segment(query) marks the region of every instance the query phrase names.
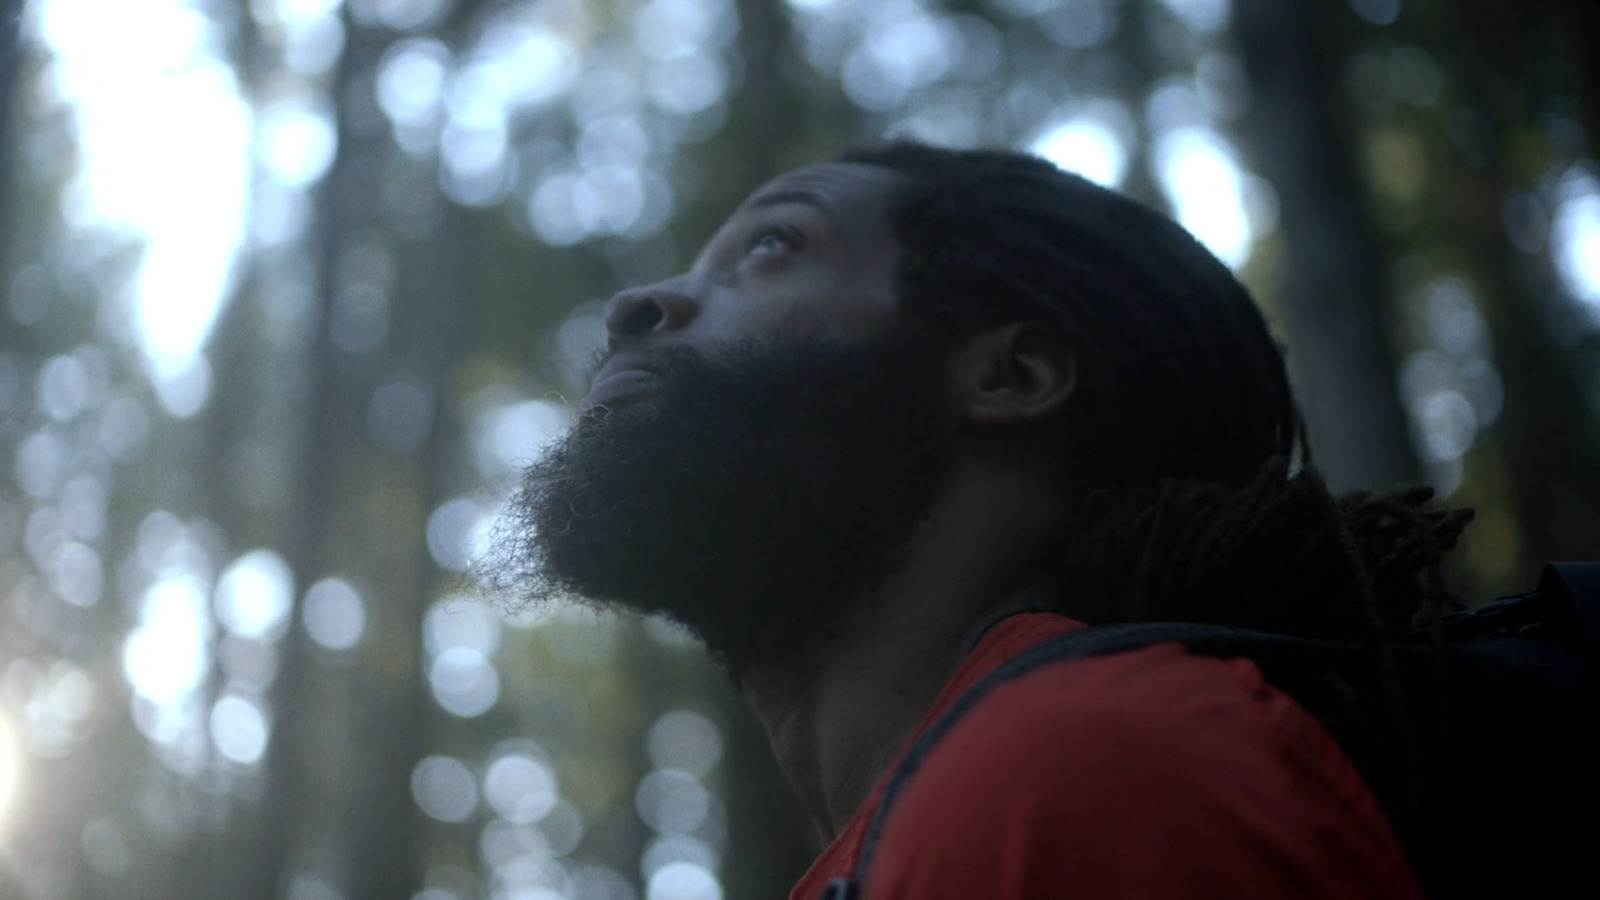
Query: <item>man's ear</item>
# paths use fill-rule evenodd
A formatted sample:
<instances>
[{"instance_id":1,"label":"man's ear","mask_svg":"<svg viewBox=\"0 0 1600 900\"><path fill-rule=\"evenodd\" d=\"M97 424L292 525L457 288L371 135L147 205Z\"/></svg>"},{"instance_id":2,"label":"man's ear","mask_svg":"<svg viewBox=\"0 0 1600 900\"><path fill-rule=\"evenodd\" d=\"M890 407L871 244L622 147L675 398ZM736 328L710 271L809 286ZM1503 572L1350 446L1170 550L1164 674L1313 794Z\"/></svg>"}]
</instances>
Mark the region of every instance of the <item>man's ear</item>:
<instances>
[{"instance_id":1,"label":"man's ear","mask_svg":"<svg viewBox=\"0 0 1600 900\"><path fill-rule=\"evenodd\" d=\"M1058 332L1033 322L1018 322L974 335L954 357L953 372L957 406L964 421L979 426L1029 423L1049 417L1065 403L1076 387L1076 356Z\"/></svg>"}]
</instances>

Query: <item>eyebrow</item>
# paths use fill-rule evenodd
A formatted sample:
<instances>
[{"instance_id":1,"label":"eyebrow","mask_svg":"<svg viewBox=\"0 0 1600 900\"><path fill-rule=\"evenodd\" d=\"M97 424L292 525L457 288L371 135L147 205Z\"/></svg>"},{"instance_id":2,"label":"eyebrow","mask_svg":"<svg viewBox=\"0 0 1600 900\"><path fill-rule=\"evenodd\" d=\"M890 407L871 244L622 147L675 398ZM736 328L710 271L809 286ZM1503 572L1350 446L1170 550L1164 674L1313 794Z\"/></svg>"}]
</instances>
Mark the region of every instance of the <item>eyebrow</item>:
<instances>
[{"instance_id":1,"label":"eyebrow","mask_svg":"<svg viewBox=\"0 0 1600 900\"><path fill-rule=\"evenodd\" d=\"M809 206L819 211L836 231L842 230L842 223L834 210L821 195L809 190L791 189L764 194L750 201L746 209L753 210L788 204L797 204Z\"/></svg>"}]
</instances>

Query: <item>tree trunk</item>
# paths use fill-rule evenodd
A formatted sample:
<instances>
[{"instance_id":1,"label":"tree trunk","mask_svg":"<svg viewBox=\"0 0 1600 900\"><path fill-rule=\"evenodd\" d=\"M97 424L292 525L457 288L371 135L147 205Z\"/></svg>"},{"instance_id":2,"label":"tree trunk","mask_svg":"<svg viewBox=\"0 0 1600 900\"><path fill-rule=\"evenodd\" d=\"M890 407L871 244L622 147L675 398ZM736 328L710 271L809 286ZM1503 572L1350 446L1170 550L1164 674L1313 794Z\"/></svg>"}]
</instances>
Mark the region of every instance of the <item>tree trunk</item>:
<instances>
[{"instance_id":1,"label":"tree trunk","mask_svg":"<svg viewBox=\"0 0 1600 900\"><path fill-rule=\"evenodd\" d=\"M1565 0L1556 18L1556 32L1567 40L1567 56L1576 68L1576 80L1579 93L1579 114L1588 136L1588 153L1592 156L1600 155L1600 4L1590 0Z\"/></svg>"},{"instance_id":2,"label":"tree trunk","mask_svg":"<svg viewBox=\"0 0 1600 900\"><path fill-rule=\"evenodd\" d=\"M419 630L426 550L420 545L426 511L418 459L384 457L367 438L368 406L383 370L397 368L382 349L358 358L336 346L330 336L331 315L341 283L340 260L359 236L387 236L383 197L390 141L381 116L372 106L372 75L388 38L351 21L346 12L347 42L332 88L338 114L338 155L317 193L315 217L305 245L315 263L316 312L312 315L303 364L305 421L300 430L294 534L286 547L301 599L308 584L330 575L348 577L361 589L369 622L351 665L336 670L319 666L302 626L298 597L291 626L282 643L273 709L274 726L261 819L262 842L247 886L251 896L279 897L300 868L324 877L347 897L403 897L415 891L409 773L421 751ZM392 307L413 303L397 278Z\"/></svg>"},{"instance_id":3,"label":"tree trunk","mask_svg":"<svg viewBox=\"0 0 1600 900\"><path fill-rule=\"evenodd\" d=\"M1261 0L1240 0L1234 11L1235 39L1251 82L1254 102L1240 129L1251 165L1271 182L1278 194L1287 260L1280 307L1287 339L1290 372L1303 408L1315 460L1335 490L1368 485L1382 490L1418 480L1420 468L1410 436L1410 426L1397 391L1396 364L1384 312L1389 294L1384 257L1368 211L1348 109L1320 4Z\"/></svg>"},{"instance_id":4,"label":"tree trunk","mask_svg":"<svg viewBox=\"0 0 1600 900\"><path fill-rule=\"evenodd\" d=\"M1600 109L1600 64L1580 54L1600 47L1597 33L1564 34L1564 27L1586 24L1600 28L1600 7L1580 1L1559 9L1528 10L1509 6L1462 17L1448 39L1464 62L1458 86L1465 104L1492 120L1497 140L1488 164L1478 171L1462 172L1456 193L1463 197L1456 223L1486 295L1485 316L1491 328L1505 388L1503 411L1496 431L1512 477L1511 499L1520 523L1522 550L1517 572L1525 584L1545 561L1596 556L1595 534L1600 533L1600 420L1593 402L1593 376L1600 353L1579 301L1560 292L1548 253L1519 253L1508 241L1501 212L1508 193L1531 186L1503 136L1515 133L1548 101L1530 79L1515 82L1512 77L1558 55L1562 42L1574 53L1572 73L1589 118L1589 152L1594 153Z\"/></svg>"},{"instance_id":5,"label":"tree trunk","mask_svg":"<svg viewBox=\"0 0 1600 900\"><path fill-rule=\"evenodd\" d=\"M20 21L22 0L0 0L0 252L9 252L10 247L8 231L11 223L8 207L11 182L13 178L15 129L14 117L18 114L16 101L17 81L21 71Z\"/></svg>"}]
</instances>

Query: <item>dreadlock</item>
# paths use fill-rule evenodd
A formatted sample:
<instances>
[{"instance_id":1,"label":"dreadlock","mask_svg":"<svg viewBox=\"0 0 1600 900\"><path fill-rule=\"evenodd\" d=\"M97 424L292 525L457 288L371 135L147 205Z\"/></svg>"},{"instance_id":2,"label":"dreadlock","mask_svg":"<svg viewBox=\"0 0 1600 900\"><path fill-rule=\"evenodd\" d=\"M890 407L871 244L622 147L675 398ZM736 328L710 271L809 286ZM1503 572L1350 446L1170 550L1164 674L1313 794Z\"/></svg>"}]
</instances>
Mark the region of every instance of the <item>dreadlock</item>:
<instances>
[{"instance_id":1,"label":"dreadlock","mask_svg":"<svg viewBox=\"0 0 1600 900\"><path fill-rule=\"evenodd\" d=\"M1281 356L1249 295L1229 271L1184 230L1165 216L1032 156L1002 151L956 151L898 142L879 149L853 152L843 159L888 168L901 176L899 191L890 198L890 219L903 253L898 285L905 316L953 331L971 331L1025 318L1053 323L1078 358L1078 389L1071 413L1089 424L1078 432L1095 440L1078 464L1091 464L1096 485L1133 485L1175 476L1242 484L1267 457L1291 454L1300 427Z\"/></svg>"},{"instance_id":2,"label":"dreadlock","mask_svg":"<svg viewBox=\"0 0 1600 900\"><path fill-rule=\"evenodd\" d=\"M1430 510L1427 488L1334 498L1313 468L1281 352L1251 296L1227 268L1168 217L1030 155L994 150L959 151L901 142L845 154L840 160L888 168L901 178L890 199L889 217L903 254L898 280L903 316L956 335L1024 319L1052 324L1076 355L1078 387L1065 414L1082 446L1065 461L1080 483L1092 484L1062 563L1062 596L1071 613L1089 622L1165 619L1212 622L1314 637L1387 637L1457 603L1440 574L1441 561L1471 517L1471 512Z\"/></svg>"},{"instance_id":3,"label":"dreadlock","mask_svg":"<svg viewBox=\"0 0 1600 900\"><path fill-rule=\"evenodd\" d=\"M1265 462L1255 479L1241 488L1194 480L1174 479L1134 490L1096 492L1087 503L1086 526L1071 542L1061 581L1075 612L1094 622L1169 620L1235 625L1313 638L1346 639L1392 635L1425 626L1461 603L1442 578L1441 562L1473 515L1472 511L1430 509L1431 488L1417 487L1382 496L1365 490L1335 498L1314 468L1289 474L1287 461L1280 457Z\"/></svg>"}]
</instances>

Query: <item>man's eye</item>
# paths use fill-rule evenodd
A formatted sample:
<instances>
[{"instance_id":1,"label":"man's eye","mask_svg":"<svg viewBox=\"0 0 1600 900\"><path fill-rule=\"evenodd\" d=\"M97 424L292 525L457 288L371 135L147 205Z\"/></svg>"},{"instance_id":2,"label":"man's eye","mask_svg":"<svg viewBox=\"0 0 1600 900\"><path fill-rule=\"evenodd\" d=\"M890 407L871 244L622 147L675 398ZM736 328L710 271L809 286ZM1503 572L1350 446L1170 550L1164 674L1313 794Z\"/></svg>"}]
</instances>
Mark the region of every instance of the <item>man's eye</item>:
<instances>
[{"instance_id":1,"label":"man's eye","mask_svg":"<svg viewBox=\"0 0 1600 900\"><path fill-rule=\"evenodd\" d=\"M799 237L792 229L776 226L763 229L753 234L747 248L748 255L765 255L796 250L800 245Z\"/></svg>"}]
</instances>

